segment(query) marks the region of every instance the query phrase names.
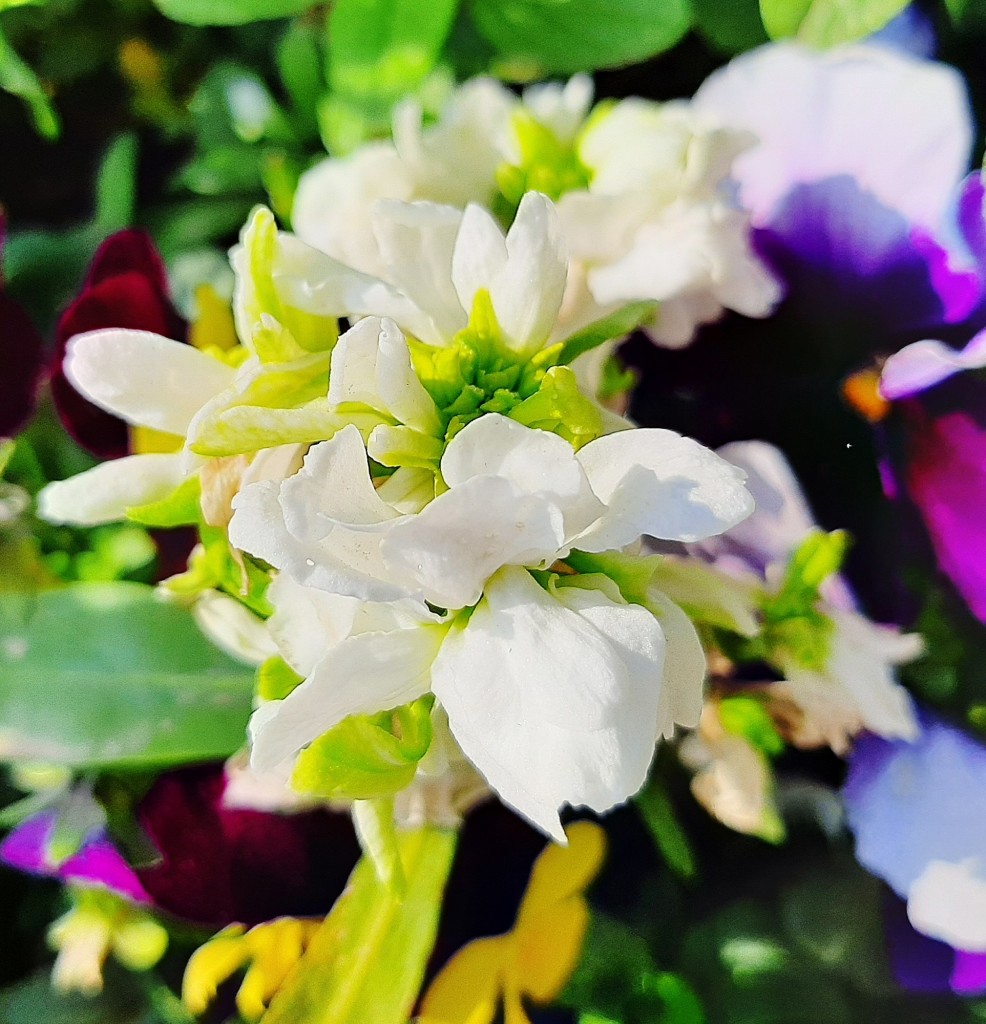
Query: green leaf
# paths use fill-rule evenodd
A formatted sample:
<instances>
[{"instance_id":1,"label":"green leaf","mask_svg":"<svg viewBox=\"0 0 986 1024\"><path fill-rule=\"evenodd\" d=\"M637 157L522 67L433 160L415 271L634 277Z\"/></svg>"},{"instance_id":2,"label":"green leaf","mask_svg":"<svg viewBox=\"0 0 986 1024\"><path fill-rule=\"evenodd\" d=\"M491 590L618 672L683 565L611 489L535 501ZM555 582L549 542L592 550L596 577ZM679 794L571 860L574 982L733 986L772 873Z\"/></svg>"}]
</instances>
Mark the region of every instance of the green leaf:
<instances>
[{"instance_id":1,"label":"green leaf","mask_svg":"<svg viewBox=\"0 0 986 1024\"><path fill-rule=\"evenodd\" d=\"M162 13L173 20L193 25L241 25L253 22L294 16L305 12L319 0L154 0L155 4Z\"/></svg>"},{"instance_id":2,"label":"green leaf","mask_svg":"<svg viewBox=\"0 0 986 1024\"><path fill-rule=\"evenodd\" d=\"M673 807L659 780L654 778L649 785L636 796L635 801L640 813L666 863L680 878L689 879L696 877L697 870L695 859L688 837L678 820Z\"/></svg>"},{"instance_id":3,"label":"green leaf","mask_svg":"<svg viewBox=\"0 0 986 1024\"><path fill-rule=\"evenodd\" d=\"M365 856L357 866L344 893L311 942L302 960L272 1003L261 1024L405 1024L415 1003L434 942L445 884L452 862L457 839L455 831L426 827L398 835L400 855L407 886L402 897L380 882L371 861Z\"/></svg>"},{"instance_id":4,"label":"green leaf","mask_svg":"<svg viewBox=\"0 0 986 1024\"><path fill-rule=\"evenodd\" d=\"M418 763L428 750L432 736L430 713L433 701L427 696L390 712L373 715L354 715L347 718L316 740L299 755L292 778L292 785L297 791L315 794L322 798L366 800L391 795L406 787L413 780Z\"/></svg>"},{"instance_id":5,"label":"green leaf","mask_svg":"<svg viewBox=\"0 0 986 1024\"><path fill-rule=\"evenodd\" d=\"M110 145L101 163L96 182L96 205L95 222L101 232L110 233L128 227L132 224L135 211L138 144L135 134L129 133L117 137Z\"/></svg>"},{"instance_id":6,"label":"green leaf","mask_svg":"<svg viewBox=\"0 0 986 1024\"><path fill-rule=\"evenodd\" d=\"M450 31L458 5L458 0L335 0L328 23L327 76L332 90L350 98L379 98L391 104L420 84L434 67L443 45Z\"/></svg>"},{"instance_id":7,"label":"green leaf","mask_svg":"<svg viewBox=\"0 0 986 1024\"><path fill-rule=\"evenodd\" d=\"M49 140L57 139L60 131L59 119L41 82L35 73L20 57L0 29L0 88L22 99L30 111L35 128L41 136Z\"/></svg>"},{"instance_id":8,"label":"green leaf","mask_svg":"<svg viewBox=\"0 0 986 1024\"><path fill-rule=\"evenodd\" d=\"M764 25L772 39L794 37L808 45L825 48L860 39L881 29L906 7L910 0L760 0L760 10Z\"/></svg>"},{"instance_id":9,"label":"green leaf","mask_svg":"<svg viewBox=\"0 0 986 1024\"><path fill-rule=\"evenodd\" d=\"M185 609L161 600L152 588L134 583L74 584L38 594L24 623L22 595L0 594L0 755L6 759L42 760L69 766L161 766L226 757L242 745L251 705L252 673L209 644Z\"/></svg>"},{"instance_id":10,"label":"green leaf","mask_svg":"<svg viewBox=\"0 0 986 1024\"><path fill-rule=\"evenodd\" d=\"M744 52L769 41L761 18L758 0L691 0L697 33L719 50L730 55Z\"/></svg>"},{"instance_id":11,"label":"green leaf","mask_svg":"<svg viewBox=\"0 0 986 1024\"><path fill-rule=\"evenodd\" d=\"M636 63L669 49L683 37L690 27L691 15L688 0L622 0L618 4L608 0L473 0L470 11L477 28L497 52L499 60L496 70L508 78L528 80L548 74L565 74Z\"/></svg>"},{"instance_id":12,"label":"green leaf","mask_svg":"<svg viewBox=\"0 0 986 1024\"><path fill-rule=\"evenodd\" d=\"M394 799L388 798L354 801L352 805L352 818L361 847L366 857L373 863L378 879L394 893L403 896L406 891L406 880L403 872L394 813Z\"/></svg>"}]
</instances>

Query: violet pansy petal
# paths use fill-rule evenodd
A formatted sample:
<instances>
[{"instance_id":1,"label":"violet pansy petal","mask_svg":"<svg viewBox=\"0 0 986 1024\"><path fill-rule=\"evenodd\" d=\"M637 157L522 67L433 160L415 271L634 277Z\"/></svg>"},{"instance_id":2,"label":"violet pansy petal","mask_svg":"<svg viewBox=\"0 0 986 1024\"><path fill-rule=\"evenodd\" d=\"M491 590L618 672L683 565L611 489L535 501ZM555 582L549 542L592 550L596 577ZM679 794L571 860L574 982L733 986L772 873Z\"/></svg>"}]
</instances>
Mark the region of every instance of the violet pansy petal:
<instances>
[{"instance_id":1,"label":"violet pansy petal","mask_svg":"<svg viewBox=\"0 0 986 1024\"><path fill-rule=\"evenodd\" d=\"M30 818L10 833L0 846L0 861L26 873L57 878L64 882L106 888L136 903L150 903L150 899L134 872L111 842L102 835L97 835L87 840L75 854L56 866L46 859L46 853L56 821L56 812L47 811Z\"/></svg>"},{"instance_id":2,"label":"violet pansy petal","mask_svg":"<svg viewBox=\"0 0 986 1024\"><path fill-rule=\"evenodd\" d=\"M980 331L963 350L956 350L936 340L922 340L907 346L888 358L883 368L880 381L880 391L885 398L895 400L919 393L964 370L986 367L986 331Z\"/></svg>"}]
</instances>

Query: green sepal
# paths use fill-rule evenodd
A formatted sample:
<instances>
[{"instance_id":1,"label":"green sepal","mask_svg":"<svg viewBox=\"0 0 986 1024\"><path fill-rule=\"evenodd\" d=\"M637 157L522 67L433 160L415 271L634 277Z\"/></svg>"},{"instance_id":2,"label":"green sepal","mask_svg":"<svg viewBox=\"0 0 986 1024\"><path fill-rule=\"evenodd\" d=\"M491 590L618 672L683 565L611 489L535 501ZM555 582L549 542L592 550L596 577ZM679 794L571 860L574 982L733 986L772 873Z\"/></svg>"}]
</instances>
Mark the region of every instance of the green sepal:
<instances>
[{"instance_id":1,"label":"green sepal","mask_svg":"<svg viewBox=\"0 0 986 1024\"><path fill-rule=\"evenodd\" d=\"M786 745L763 702L755 696L734 696L721 699L718 706L720 721L727 732L742 738L755 749L769 757L775 757L784 751Z\"/></svg>"},{"instance_id":2,"label":"green sepal","mask_svg":"<svg viewBox=\"0 0 986 1024\"><path fill-rule=\"evenodd\" d=\"M574 372L566 366L556 366L549 369L545 374L538 391L518 404L508 414L510 418L531 428L547 430L564 438L577 449L602 435L603 431L602 415L599 408L580 391Z\"/></svg>"},{"instance_id":3,"label":"green sepal","mask_svg":"<svg viewBox=\"0 0 986 1024\"><path fill-rule=\"evenodd\" d=\"M394 811L394 798L389 796L366 800L354 800L352 807L353 823L364 855L372 862L378 878L392 893L402 896L406 893L406 882L400 857Z\"/></svg>"},{"instance_id":4,"label":"green sepal","mask_svg":"<svg viewBox=\"0 0 986 1024\"><path fill-rule=\"evenodd\" d=\"M394 710L373 715L352 715L317 739L299 755L292 777L292 787L299 792L310 793L325 799L367 800L390 796L407 786L413 779L420 761L430 746L432 736L431 717L432 697L426 696Z\"/></svg>"},{"instance_id":5,"label":"green sepal","mask_svg":"<svg viewBox=\"0 0 986 1024\"><path fill-rule=\"evenodd\" d=\"M167 528L198 524L201 520L201 484L198 474L194 474L185 480L167 497L157 501L137 506L132 506L126 509L127 518L146 527Z\"/></svg>"},{"instance_id":6,"label":"green sepal","mask_svg":"<svg viewBox=\"0 0 986 1024\"><path fill-rule=\"evenodd\" d=\"M161 586L181 597L193 598L206 590L217 589L235 598L260 617L267 619L274 611L265 594L271 582L269 575L248 556L234 557L226 534L222 529L202 526L200 530L201 545L193 551L186 571L164 581Z\"/></svg>"},{"instance_id":7,"label":"green sepal","mask_svg":"<svg viewBox=\"0 0 986 1024\"><path fill-rule=\"evenodd\" d=\"M577 357L609 341L620 340L630 334L652 318L660 305L653 301L640 301L625 306L610 315L590 324L575 334L564 340L557 362L563 365L571 364Z\"/></svg>"},{"instance_id":8,"label":"green sepal","mask_svg":"<svg viewBox=\"0 0 986 1024\"><path fill-rule=\"evenodd\" d=\"M425 827L397 834L397 845L406 885L403 895L382 884L370 859L364 857L353 872L345 890L310 943L305 954L273 1000L263 1022L269 1024L406 1024L417 1000L436 935L444 890L455 852L457 835L453 830Z\"/></svg>"},{"instance_id":9,"label":"green sepal","mask_svg":"<svg viewBox=\"0 0 986 1024\"><path fill-rule=\"evenodd\" d=\"M303 681L303 677L296 673L286 661L277 654L269 658L260 665L257 670L256 688L258 697L265 701L285 699Z\"/></svg>"},{"instance_id":10,"label":"green sepal","mask_svg":"<svg viewBox=\"0 0 986 1024\"><path fill-rule=\"evenodd\" d=\"M626 601L630 603L646 606L648 599L648 591L662 560L659 554L645 557L625 555L619 552L591 553L574 550L565 559L566 564L581 574L601 573L610 578L617 586Z\"/></svg>"}]
</instances>

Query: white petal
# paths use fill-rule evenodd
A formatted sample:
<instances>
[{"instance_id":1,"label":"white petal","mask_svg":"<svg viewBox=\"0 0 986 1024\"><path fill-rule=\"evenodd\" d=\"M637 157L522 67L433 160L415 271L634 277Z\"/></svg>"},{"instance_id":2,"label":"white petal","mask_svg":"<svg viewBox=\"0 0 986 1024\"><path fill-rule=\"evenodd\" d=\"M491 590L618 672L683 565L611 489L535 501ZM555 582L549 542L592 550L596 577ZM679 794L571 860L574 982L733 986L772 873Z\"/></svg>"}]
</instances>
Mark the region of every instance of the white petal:
<instances>
[{"instance_id":1,"label":"white petal","mask_svg":"<svg viewBox=\"0 0 986 1024\"><path fill-rule=\"evenodd\" d=\"M507 568L490 581L485 597L464 627L450 633L432 668L433 689L448 714L451 729L462 750L505 801L553 837L563 839L557 810L564 802L603 811L632 795L644 781L654 748L660 700L663 640L657 621L641 607L615 604L599 591L559 591L559 600L542 590L524 569Z\"/></svg>"},{"instance_id":2,"label":"white petal","mask_svg":"<svg viewBox=\"0 0 986 1024\"><path fill-rule=\"evenodd\" d=\"M323 539L302 541L288 531L277 484L269 481L252 485L242 490L233 500L234 513L228 527L229 538L233 546L254 556L287 573L299 583L331 593L357 597L370 601L390 601L410 596L406 589L390 580L379 551L379 536L329 527Z\"/></svg>"},{"instance_id":3,"label":"white petal","mask_svg":"<svg viewBox=\"0 0 986 1024\"><path fill-rule=\"evenodd\" d=\"M979 858L973 858L957 863L931 859L908 892L907 913L912 925L922 933L945 942L957 949L977 953L986 952L986 873Z\"/></svg>"},{"instance_id":4,"label":"white petal","mask_svg":"<svg viewBox=\"0 0 986 1024\"><path fill-rule=\"evenodd\" d=\"M674 733L676 725L691 728L697 725L702 712L704 697L704 687L707 670L706 656L694 624L681 608L663 593L651 590L647 598L647 605L659 622L667 644L667 652L665 657L660 722L660 730L663 737L670 738Z\"/></svg>"},{"instance_id":5,"label":"white petal","mask_svg":"<svg viewBox=\"0 0 986 1024\"><path fill-rule=\"evenodd\" d=\"M582 530L604 512L604 508L592 493L587 477L570 444L551 432L529 428L498 414L488 414L472 421L453 438L443 456L441 466L443 478L453 488L477 476L497 476L510 480L522 493L543 495L559 505L565 515L566 536Z\"/></svg>"},{"instance_id":6,"label":"white petal","mask_svg":"<svg viewBox=\"0 0 986 1024\"><path fill-rule=\"evenodd\" d=\"M341 336L333 352L328 396L333 407L345 402L361 403L427 434L437 434L441 428L435 405L413 370L407 341L393 320L366 317Z\"/></svg>"},{"instance_id":7,"label":"white petal","mask_svg":"<svg viewBox=\"0 0 986 1024\"><path fill-rule=\"evenodd\" d=\"M505 266L508 258L505 239L502 231L490 213L480 206L471 203L466 208L462 216L453 254L452 265L452 280L461 306L467 315L471 314L476 292L481 289L490 290L496 277Z\"/></svg>"},{"instance_id":8,"label":"white petal","mask_svg":"<svg viewBox=\"0 0 986 1024\"><path fill-rule=\"evenodd\" d=\"M186 475L179 454L154 454L130 456L106 462L66 480L50 483L38 494L38 516L50 522L90 526L124 519L127 508L165 499L184 481Z\"/></svg>"},{"instance_id":9,"label":"white petal","mask_svg":"<svg viewBox=\"0 0 986 1024\"><path fill-rule=\"evenodd\" d=\"M195 603L192 610L197 625L215 644L232 657L246 664L256 666L278 652L266 623L234 598L213 589L202 593Z\"/></svg>"},{"instance_id":10,"label":"white petal","mask_svg":"<svg viewBox=\"0 0 986 1024\"><path fill-rule=\"evenodd\" d=\"M452 261L455 242L463 216L460 210L428 202L406 203L383 201L375 205L373 221L375 232L388 267L388 278L425 313L431 318L438 339L446 342L466 324L469 310L464 311L452 283Z\"/></svg>"},{"instance_id":11,"label":"white petal","mask_svg":"<svg viewBox=\"0 0 986 1024\"><path fill-rule=\"evenodd\" d=\"M365 445L355 425L347 425L331 439L313 446L305 457L303 469L282 484L280 495L286 526L300 541L324 539L336 523L358 526L381 524L397 518L398 514L379 498L371 480Z\"/></svg>"},{"instance_id":12,"label":"white petal","mask_svg":"<svg viewBox=\"0 0 986 1024\"><path fill-rule=\"evenodd\" d=\"M230 385L236 374L232 368L191 346L145 331L106 329L75 336L68 344L65 363L65 375L79 391L97 405L131 423L183 436L192 418L207 401Z\"/></svg>"},{"instance_id":13,"label":"white petal","mask_svg":"<svg viewBox=\"0 0 986 1024\"><path fill-rule=\"evenodd\" d=\"M410 588L419 587L428 601L440 607L458 610L478 602L487 579L503 565L537 565L553 559L564 543L563 517L558 506L537 495L526 495L504 477L475 477L437 497L417 515L407 517L389 530L381 545L384 560L393 573Z\"/></svg>"},{"instance_id":14,"label":"white petal","mask_svg":"<svg viewBox=\"0 0 986 1024\"><path fill-rule=\"evenodd\" d=\"M302 676L308 676L330 648L335 647L351 634L360 603L358 599L329 593L298 584L285 573L278 573L266 594L275 611L267 621L268 629L285 661Z\"/></svg>"},{"instance_id":15,"label":"white petal","mask_svg":"<svg viewBox=\"0 0 986 1024\"><path fill-rule=\"evenodd\" d=\"M793 185L847 174L886 205L926 228L939 228L953 189L967 170L972 138L970 113L964 83L954 68L910 57L879 46L860 46L819 53L794 44L772 44L745 54L708 78L693 100L693 107L732 126L753 131L761 143L737 159L733 171L741 187L741 200L761 224Z\"/></svg>"},{"instance_id":16,"label":"white petal","mask_svg":"<svg viewBox=\"0 0 986 1024\"><path fill-rule=\"evenodd\" d=\"M252 767L260 773L272 771L311 742L350 715L391 709L416 698L428 690L430 669L445 632L441 627L429 625L386 632L369 632L349 637L333 648L328 657L318 664L310 677L283 700L262 705L251 721Z\"/></svg>"},{"instance_id":17,"label":"white petal","mask_svg":"<svg viewBox=\"0 0 986 1024\"><path fill-rule=\"evenodd\" d=\"M491 297L499 324L515 350L522 353L532 354L541 348L554 328L561 306L568 274L568 258L561 235L557 213L551 201L541 193L529 192L521 200L516 217L506 237L507 261L491 283Z\"/></svg>"},{"instance_id":18,"label":"white petal","mask_svg":"<svg viewBox=\"0 0 986 1024\"><path fill-rule=\"evenodd\" d=\"M599 551L621 547L646 534L662 539L692 541L720 533L746 518L753 511L753 501L743 482L746 474L693 440L663 429L640 429L603 436L583 447L577 457L584 467L594 492L607 506L607 513L573 544L586 551Z\"/></svg>"}]
</instances>

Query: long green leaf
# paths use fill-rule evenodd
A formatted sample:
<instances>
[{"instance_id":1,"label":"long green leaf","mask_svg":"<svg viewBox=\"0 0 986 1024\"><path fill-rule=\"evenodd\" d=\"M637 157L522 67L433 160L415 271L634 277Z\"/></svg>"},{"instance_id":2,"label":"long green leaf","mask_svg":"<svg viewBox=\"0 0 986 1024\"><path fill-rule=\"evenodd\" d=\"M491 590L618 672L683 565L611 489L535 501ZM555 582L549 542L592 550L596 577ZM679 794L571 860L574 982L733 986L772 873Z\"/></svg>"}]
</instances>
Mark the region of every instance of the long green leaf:
<instances>
[{"instance_id":1,"label":"long green leaf","mask_svg":"<svg viewBox=\"0 0 986 1024\"><path fill-rule=\"evenodd\" d=\"M691 12L688 0L621 0L617 3L607 0L474 0L470 8L473 21L482 36L494 47L500 58L500 71L509 77L532 78L547 74L564 74L636 63L668 49L680 40L691 26Z\"/></svg>"},{"instance_id":2,"label":"long green leaf","mask_svg":"<svg viewBox=\"0 0 986 1024\"><path fill-rule=\"evenodd\" d=\"M44 138L52 140L58 137L60 128L58 117L42 84L34 72L20 57L0 29L0 88L22 99L29 109L36 129Z\"/></svg>"},{"instance_id":3,"label":"long green leaf","mask_svg":"<svg viewBox=\"0 0 986 1024\"><path fill-rule=\"evenodd\" d=\"M398 841L407 886L402 897L379 880L370 858L364 857L357 866L344 893L312 941L302 960L272 1003L260 1024L406 1024L418 994L435 938L443 894L456 846L455 831L426 827L401 834Z\"/></svg>"},{"instance_id":4,"label":"long green leaf","mask_svg":"<svg viewBox=\"0 0 986 1024\"><path fill-rule=\"evenodd\" d=\"M0 594L0 758L49 761L70 766L162 766L224 757L242 745L251 704L252 672L210 645L186 610L163 601L151 587L132 583L76 584L43 592L31 599L22 594Z\"/></svg>"},{"instance_id":5,"label":"long green leaf","mask_svg":"<svg viewBox=\"0 0 986 1024\"><path fill-rule=\"evenodd\" d=\"M154 0L155 4L162 13L173 20L193 25L240 25L258 21L270 20L298 15L314 5L319 0Z\"/></svg>"}]
</instances>

